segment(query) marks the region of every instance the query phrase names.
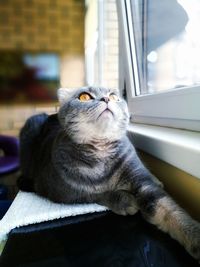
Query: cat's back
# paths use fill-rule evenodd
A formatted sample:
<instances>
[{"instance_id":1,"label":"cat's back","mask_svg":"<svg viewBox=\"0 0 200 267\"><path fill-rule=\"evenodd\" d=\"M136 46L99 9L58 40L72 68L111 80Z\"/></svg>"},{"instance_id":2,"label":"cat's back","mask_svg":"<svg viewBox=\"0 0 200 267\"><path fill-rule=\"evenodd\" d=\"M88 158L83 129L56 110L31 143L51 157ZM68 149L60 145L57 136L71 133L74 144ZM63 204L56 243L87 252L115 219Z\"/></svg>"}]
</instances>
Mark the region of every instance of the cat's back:
<instances>
[{"instance_id":1,"label":"cat's back","mask_svg":"<svg viewBox=\"0 0 200 267\"><path fill-rule=\"evenodd\" d=\"M25 175L28 172L30 168L38 162L43 162L47 160L50 156L50 152L55 138L57 134L61 127L60 126L57 114L49 115L43 113L33 116L27 120L24 126L21 131L20 136L20 156L22 171Z\"/></svg>"},{"instance_id":2,"label":"cat's back","mask_svg":"<svg viewBox=\"0 0 200 267\"><path fill-rule=\"evenodd\" d=\"M20 133L20 161L21 171L22 175L18 181L18 185L21 190L29 191L33 191L33 184L32 180L40 174L42 169L51 158L50 152L52 147L52 144L60 128L59 120L58 119L57 114L49 115L42 113L43 114L38 114L31 117L27 120Z\"/></svg>"},{"instance_id":3,"label":"cat's back","mask_svg":"<svg viewBox=\"0 0 200 267\"><path fill-rule=\"evenodd\" d=\"M54 115L49 115L48 117L42 126L40 131L38 135L35 138L35 147L41 154L42 157L49 154L51 151L53 144L53 143L61 128L58 118L57 114L52 114Z\"/></svg>"},{"instance_id":4,"label":"cat's back","mask_svg":"<svg viewBox=\"0 0 200 267\"><path fill-rule=\"evenodd\" d=\"M44 123L38 136L38 138L44 139L47 138L51 139L55 137L60 129L61 129L60 123L59 122L57 113L55 114L49 115L47 119Z\"/></svg>"}]
</instances>

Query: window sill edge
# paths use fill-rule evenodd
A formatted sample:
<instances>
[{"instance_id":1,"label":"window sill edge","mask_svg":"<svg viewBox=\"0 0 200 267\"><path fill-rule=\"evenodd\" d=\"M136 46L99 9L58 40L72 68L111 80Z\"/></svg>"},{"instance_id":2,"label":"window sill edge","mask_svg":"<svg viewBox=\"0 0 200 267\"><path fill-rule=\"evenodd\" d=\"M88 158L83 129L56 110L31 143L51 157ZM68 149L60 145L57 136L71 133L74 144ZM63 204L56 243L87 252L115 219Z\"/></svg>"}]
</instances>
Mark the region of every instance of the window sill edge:
<instances>
[{"instance_id":1,"label":"window sill edge","mask_svg":"<svg viewBox=\"0 0 200 267\"><path fill-rule=\"evenodd\" d=\"M132 141L136 148L140 149L180 169L200 179L200 169L199 165L200 159L200 133L186 130L176 129L158 126L149 125L136 123L130 123L128 129L128 134L131 141Z\"/></svg>"}]
</instances>

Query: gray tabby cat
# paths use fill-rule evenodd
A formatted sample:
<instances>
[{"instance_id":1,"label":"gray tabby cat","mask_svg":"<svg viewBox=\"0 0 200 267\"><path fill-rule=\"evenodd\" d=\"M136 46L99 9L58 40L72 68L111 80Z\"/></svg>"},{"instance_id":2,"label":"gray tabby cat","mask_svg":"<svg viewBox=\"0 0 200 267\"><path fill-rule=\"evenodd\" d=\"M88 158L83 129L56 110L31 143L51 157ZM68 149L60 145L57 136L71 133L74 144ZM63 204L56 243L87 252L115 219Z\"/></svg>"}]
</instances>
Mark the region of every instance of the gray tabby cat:
<instances>
[{"instance_id":1,"label":"gray tabby cat","mask_svg":"<svg viewBox=\"0 0 200 267\"><path fill-rule=\"evenodd\" d=\"M168 194L163 190L162 185L144 166L139 159L133 146L127 137L126 132L129 121L129 116L126 103L118 96L118 92L104 88L85 87L75 91L63 89L59 89L58 94L61 105L59 113L49 116L43 114L37 115L28 119L20 134L22 177L19 181L19 187L23 190L33 191L56 202L67 203L88 203L95 202L109 207L113 212L123 215L133 215L139 210L147 221L155 225L162 230L169 233L173 238L179 241L194 258L200 261L200 224L194 220L170 198Z\"/></svg>"}]
</instances>

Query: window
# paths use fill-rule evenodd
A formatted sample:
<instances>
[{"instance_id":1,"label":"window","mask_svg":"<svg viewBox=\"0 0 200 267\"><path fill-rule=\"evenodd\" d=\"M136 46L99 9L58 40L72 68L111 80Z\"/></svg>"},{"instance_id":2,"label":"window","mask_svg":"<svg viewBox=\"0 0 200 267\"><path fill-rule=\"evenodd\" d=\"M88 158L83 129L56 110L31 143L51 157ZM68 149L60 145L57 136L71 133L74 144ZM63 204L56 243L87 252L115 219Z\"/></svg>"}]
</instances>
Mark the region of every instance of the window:
<instances>
[{"instance_id":1,"label":"window","mask_svg":"<svg viewBox=\"0 0 200 267\"><path fill-rule=\"evenodd\" d=\"M154 0L149 1L145 0L126 0L124 1L117 1L118 5L118 10L120 35L123 40L120 44L120 52L123 56L123 64L121 64L121 87L125 84L128 97L128 103L132 122L157 125L189 130L200 131L200 38L198 32L200 20L199 16L200 4L199 0L186 1L188 0L170 0L166 1Z\"/></svg>"},{"instance_id":2,"label":"window","mask_svg":"<svg viewBox=\"0 0 200 267\"><path fill-rule=\"evenodd\" d=\"M166 1L154 0L118 0L117 4L119 32L119 87L123 89L123 94L126 96L131 117L130 131L130 135L136 147L196 177L200 178L200 170L199 166L200 156L200 38L198 33L200 2L197 0L170 0Z\"/></svg>"},{"instance_id":3,"label":"window","mask_svg":"<svg viewBox=\"0 0 200 267\"><path fill-rule=\"evenodd\" d=\"M137 93L142 94L152 93L160 91L194 85L200 83L200 50L199 52L200 38L198 34L197 34L200 21L199 15L200 5L199 1L173 0L163 2L154 0L149 2L145 1L135 2L137 3L131 2L131 10L134 21L134 27L137 57L137 61L141 71L141 90Z\"/></svg>"}]
</instances>

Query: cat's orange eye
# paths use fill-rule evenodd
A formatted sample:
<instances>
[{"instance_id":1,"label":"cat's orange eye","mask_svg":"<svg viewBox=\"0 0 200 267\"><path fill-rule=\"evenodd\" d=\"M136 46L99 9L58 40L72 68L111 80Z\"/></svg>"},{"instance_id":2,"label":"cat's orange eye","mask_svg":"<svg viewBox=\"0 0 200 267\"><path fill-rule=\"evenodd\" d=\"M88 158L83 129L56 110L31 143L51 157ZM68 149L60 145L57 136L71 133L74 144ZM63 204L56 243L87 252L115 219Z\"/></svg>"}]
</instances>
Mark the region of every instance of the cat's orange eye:
<instances>
[{"instance_id":1,"label":"cat's orange eye","mask_svg":"<svg viewBox=\"0 0 200 267\"><path fill-rule=\"evenodd\" d=\"M109 100L112 101L119 101L119 97L115 94L113 93L109 95Z\"/></svg>"},{"instance_id":2,"label":"cat's orange eye","mask_svg":"<svg viewBox=\"0 0 200 267\"><path fill-rule=\"evenodd\" d=\"M91 100L92 98L93 97L89 94L87 93L83 93L79 95L79 99L81 102L85 102Z\"/></svg>"}]
</instances>

